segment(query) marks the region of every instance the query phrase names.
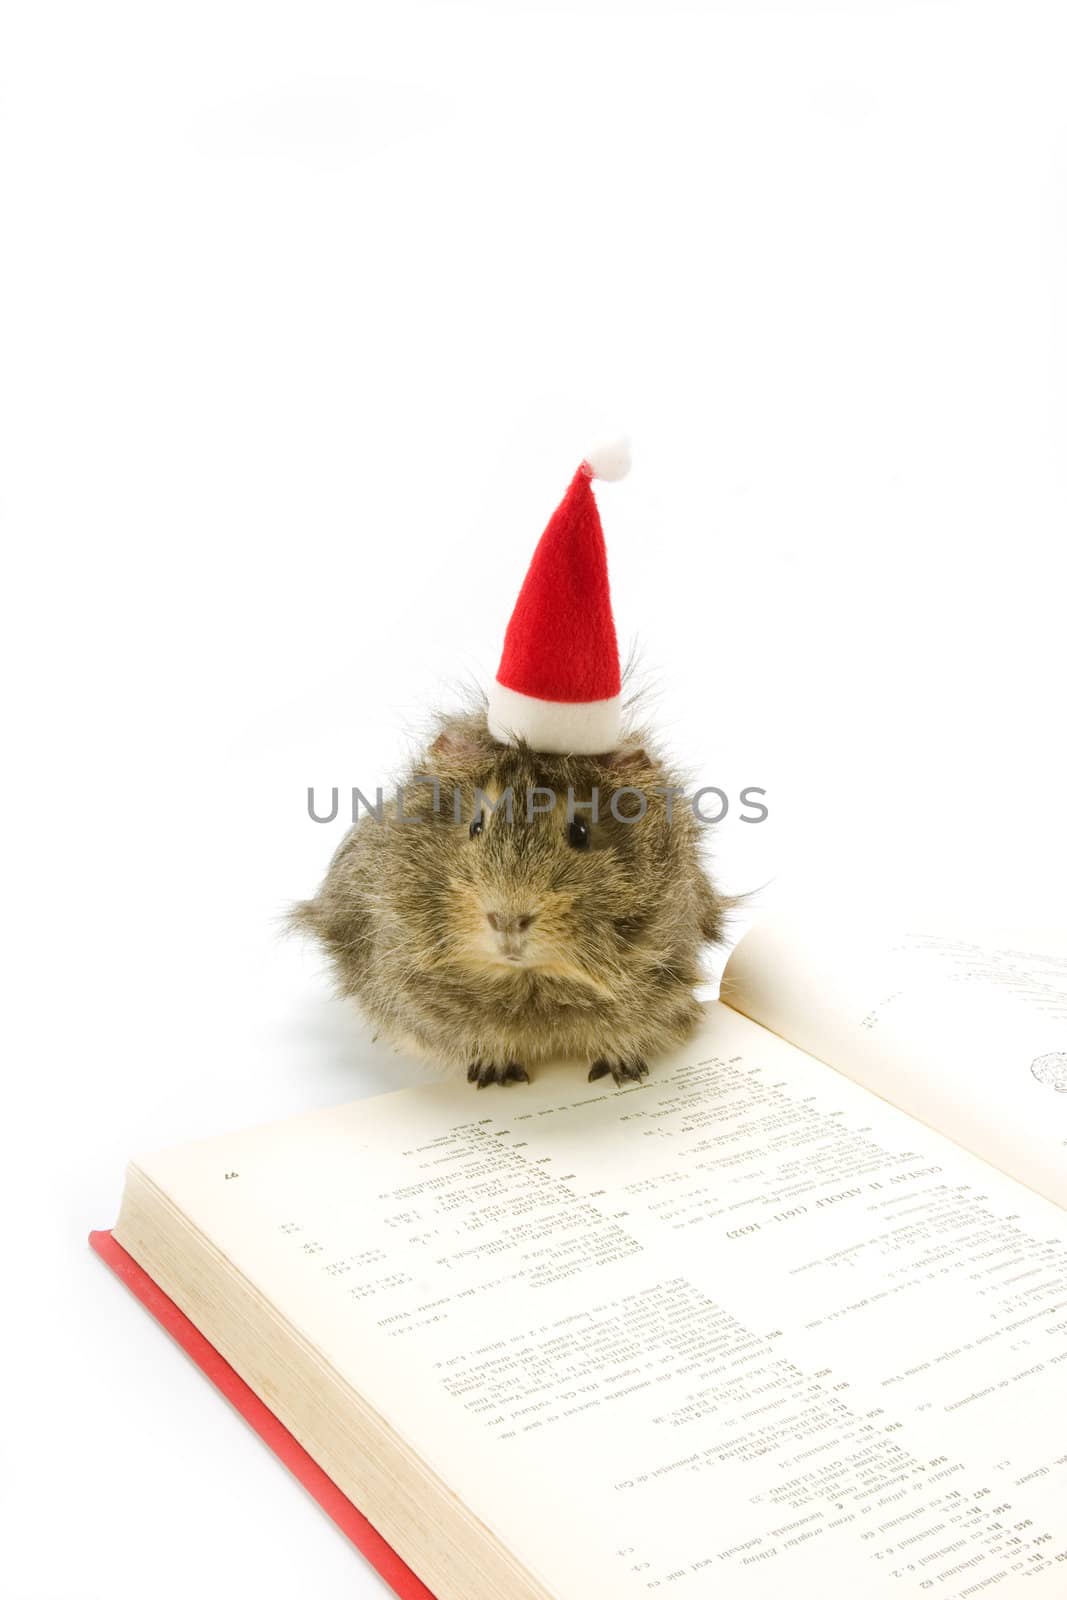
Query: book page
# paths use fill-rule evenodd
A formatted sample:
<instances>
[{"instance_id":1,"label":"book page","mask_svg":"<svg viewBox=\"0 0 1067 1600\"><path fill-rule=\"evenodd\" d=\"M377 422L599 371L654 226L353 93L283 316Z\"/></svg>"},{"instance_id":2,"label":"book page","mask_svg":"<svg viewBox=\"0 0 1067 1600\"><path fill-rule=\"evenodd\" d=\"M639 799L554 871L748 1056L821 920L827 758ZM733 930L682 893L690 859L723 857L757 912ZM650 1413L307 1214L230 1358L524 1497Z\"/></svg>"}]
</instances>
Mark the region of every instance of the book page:
<instances>
[{"instance_id":1,"label":"book page","mask_svg":"<svg viewBox=\"0 0 1067 1600\"><path fill-rule=\"evenodd\" d=\"M731 1596L731 1600L938 1597L963 1600L982 1592L1061 1600L1067 1581L1067 1249L1060 1211L728 1008L715 1004L693 1044L626 1091L585 1083L579 1069L547 1068L531 1085L481 1091L449 1081L150 1156L137 1165L378 1411L557 1599Z\"/></svg>"},{"instance_id":2,"label":"book page","mask_svg":"<svg viewBox=\"0 0 1067 1600\"><path fill-rule=\"evenodd\" d=\"M722 999L1059 1204L1067 1208L1067 941L948 937L917 933L885 937L772 918L746 934L730 958L723 978Z\"/></svg>"}]
</instances>

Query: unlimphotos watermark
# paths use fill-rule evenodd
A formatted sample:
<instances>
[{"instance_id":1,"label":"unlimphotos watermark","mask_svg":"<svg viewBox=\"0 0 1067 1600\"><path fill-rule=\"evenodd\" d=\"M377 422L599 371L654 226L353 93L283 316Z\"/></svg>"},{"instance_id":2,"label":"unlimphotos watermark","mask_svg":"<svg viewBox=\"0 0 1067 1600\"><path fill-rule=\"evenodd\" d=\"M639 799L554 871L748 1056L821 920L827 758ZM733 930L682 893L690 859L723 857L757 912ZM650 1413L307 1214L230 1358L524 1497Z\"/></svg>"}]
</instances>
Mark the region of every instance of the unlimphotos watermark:
<instances>
[{"instance_id":1,"label":"unlimphotos watermark","mask_svg":"<svg viewBox=\"0 0 1067 1600\"><path fill-rule=\"evenodd\" d=\"M703 786L690 795L675 786L658 786L649 791L632 785L613 788L602 812L600 790L594 786L588 799L579 799L572 787L567 789L565 800L567 822L573 822L580 812L595 824L609 814L616 822L628 825L641 821L649 811L649 794L664 798L667 823L674 821L676 805L686 806L699 824L710 825L722 822L731 811L730 797L718 786ZM552 812L564 797L549 787L531 786L522 792L520 804L511 786L492 796L476 787L472 800L457 786L448 802L439 779L432 775L416 773L411 782L433 787L433 815L448 811L457 825L501 811L509 824L518 819L532 825L537 818ZM350 788L351 821L354 825L363 816L381 824L386 818L386 804L382 787L375 787L373 801L358 787ZM751 824L763 823L769 815L764 788L750 785L740 789L738 821ZM307 787L307 811L312 821L322 824L334 823L340 814L341 789L331 787L329 810L324 809L316 796L315 786ZM388 819L391 823L418 825L427 822L426 814L406 814L403 788L398 788Z\"/></svg>"}]
</instances>

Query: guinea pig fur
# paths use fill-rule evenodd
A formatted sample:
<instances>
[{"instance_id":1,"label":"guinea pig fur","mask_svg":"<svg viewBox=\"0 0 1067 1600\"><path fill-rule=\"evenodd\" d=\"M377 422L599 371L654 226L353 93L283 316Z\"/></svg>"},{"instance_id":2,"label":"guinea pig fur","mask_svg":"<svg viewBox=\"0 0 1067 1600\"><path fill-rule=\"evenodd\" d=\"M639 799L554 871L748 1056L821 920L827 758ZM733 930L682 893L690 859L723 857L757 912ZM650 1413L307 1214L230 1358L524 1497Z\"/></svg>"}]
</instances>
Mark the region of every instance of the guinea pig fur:
<instances>
[{"instance_id":1,"label":"guinea pig fur","mask_svg":"<svg viewBox=\"0 0 1067 1600\"><path fill-rule=\"evenodd\" d=\"M530 1066L551 1056L578 1059L593 1080L610 1075L618 1085L642 1079L649 1059L684 1041L702 1014L693 987L701 980L700 953L705 942L719 940L729 902L710 883L701 861L700 825L682 796L682 785L641 735L629 735L619 749L599 756L546 755L494 740L481 708L442 718L430 746L400 784L401 808L385 799L379 815L363 815L342 841L316 896L294 908L293 925L314 935L329 954L341 993L354 998L380 1034L439 1063L461 1066L477 1087L528 1081ZM596 790L596 820L588 804Z\"/></svg>"}]
</instances>

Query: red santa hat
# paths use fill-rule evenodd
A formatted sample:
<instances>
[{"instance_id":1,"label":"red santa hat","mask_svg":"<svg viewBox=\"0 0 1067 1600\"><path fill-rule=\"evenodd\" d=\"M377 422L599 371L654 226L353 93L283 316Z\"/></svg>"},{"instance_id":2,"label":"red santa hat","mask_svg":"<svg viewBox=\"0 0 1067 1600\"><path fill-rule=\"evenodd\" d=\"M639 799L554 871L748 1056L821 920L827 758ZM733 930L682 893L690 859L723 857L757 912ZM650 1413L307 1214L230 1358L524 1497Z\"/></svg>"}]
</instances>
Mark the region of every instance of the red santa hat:
<instances>
[{"instance_id":1,"label":"red santa hat","mask_svg":"<svg viewBox=\"0 0 1067 1600\"><path fill-rule=\"evenodd\" d=\"M629 445L622 439L590 453L581 464L540 539L507 628L500 665L488 696L488 729L495 739L512 745L523 739L536 752L597 755L617 748L621 731L621 683L618 648L611 606L605 546L592 479L612 481L624 478L630 467Z\"/></svg>"}]
</instances>

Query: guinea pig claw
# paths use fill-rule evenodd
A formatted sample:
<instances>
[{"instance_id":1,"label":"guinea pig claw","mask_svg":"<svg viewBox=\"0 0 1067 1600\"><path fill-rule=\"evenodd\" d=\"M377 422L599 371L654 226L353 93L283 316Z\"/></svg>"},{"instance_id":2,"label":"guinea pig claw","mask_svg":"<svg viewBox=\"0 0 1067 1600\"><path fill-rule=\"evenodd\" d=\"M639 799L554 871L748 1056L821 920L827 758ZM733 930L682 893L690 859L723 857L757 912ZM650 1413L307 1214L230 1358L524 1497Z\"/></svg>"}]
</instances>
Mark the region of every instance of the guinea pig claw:
<instances>
[{"instance_id":1,"label":"guinea pig claw","mask_svg":"<svg viewBox=\"0 0 1067 1600\"><path fill-rule=\"evenodd\" d=\"M510 1062L503 1065L475 1061L469 1065L467 1073L467 1082L476 1084L479 1089L495 1083L505 1085L515 1082L530 1082L526 1068L517 1062Z\"/></svg>"},{"instance_id":2,"label":"guinea pig claw","mask_svg":"<svg viewBox=\"0 0 1067 1600\"><path fill-rule=\"evenodd\" d=\"M588 1081L592 1082L610 1074L617 1086L621 1086L627 1083L639 1083L648 1073L648 1065L638 1057L623 1061L610 1061L601 1057L591 1065L588 1075Z\"/></svg>"}]
</instances>

